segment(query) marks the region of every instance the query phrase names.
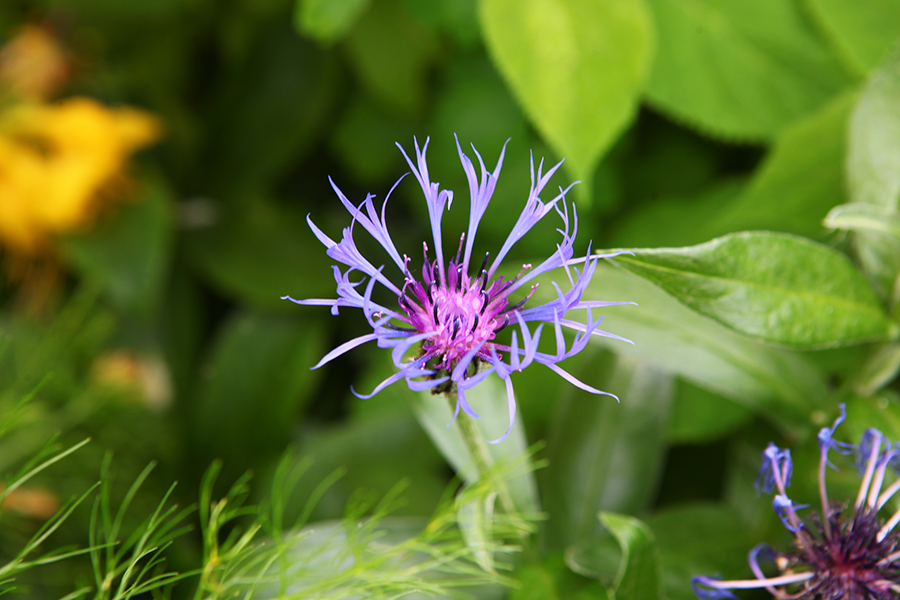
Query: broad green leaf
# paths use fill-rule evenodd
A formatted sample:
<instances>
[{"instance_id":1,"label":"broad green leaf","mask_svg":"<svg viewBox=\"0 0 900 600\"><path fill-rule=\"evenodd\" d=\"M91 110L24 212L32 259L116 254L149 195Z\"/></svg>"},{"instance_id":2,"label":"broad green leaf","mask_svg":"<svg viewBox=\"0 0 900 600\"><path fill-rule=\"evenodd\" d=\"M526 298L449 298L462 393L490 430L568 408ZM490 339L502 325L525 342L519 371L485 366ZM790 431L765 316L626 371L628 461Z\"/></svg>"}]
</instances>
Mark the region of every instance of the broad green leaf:
<instances>
[{"instance_id":1,"label":"broad green leaf","mask_svg":"<svg viewBox=\"0 0 900 600\"><path fill-rule=\"evenodd\" d=\"M821 26L850 67L860 74L865 74L875 67L886 54L890 48L900 37L900 10L895 0L805 0L806 5L815 19Z\"/></svg>"},{"instance_id":2,"label":"broad green leaf","mask_svg":"<svg viewBox=\"0 0 900 600\"><path fill-rule=\"evenodd\" d=\"M243 313L234 316L224 324L213 346L209 360L196 383L192 419L192 439L198 445L197 465L205 465L214 458L224 458L227 473L237 476L260 461L276 457L290 440L300 409L311 397L312 387L320 372L309 370L323 353L322 327L313 318L301 319Z\"/></svg>"},{"instance_id":3,"label":"broad green leaf","mask_svg":"<svg viewBox=\"0 0 900 600\"><path fill-rule=\"evenodd\" d=\"M616 539L622 551L622 560L613 586L615 600L651 600L664 598L660 565L659 551L652 531L646 524L632 517L601 511L599 518L603 525Z\"/></svg>"},{"instance_id":4,"label":"broad green leaf","mask_svg":"<svg viewBox=\"0 0 900 600\"><path fill-rule=\"evenodd\" d=\"M421 22L410 15L404 2L400 0L388 0L375 3L361 18L345 40L347 54L358 78L371 94L395 111L414 113L422 110L425 100L427 69L437 54L439 46L435 33Z\"/></svg>"},{"instance_id":5,"label":"broad green leaf","mask_svg":"<svg viewBox=\"0 0 900 600\"><path fill-rule=\"evenodd\" d=\"M231 205L200 205L190 208L210 213L211 225L198 227L186 233L186 253L193 266L206 279L221 291L255 306L287 312L305 311L322 315L315 307L299 307L281 299L285 294L300 299L313 297L326 298L337 297L329 265L333 263L325 254L325 248L318 242L301 215L283 208L270 201L259 199L248 199L242 203Z\"/></svg>"},{"instance_id":6,"label":"broad green leaf","mask_svg":"<svg viewBox=\"0 0 900 600\"><path fill-rule=\"evenodd\" d=\"M892 53L870 79L851 118L848 147L847 170L851 201L871 204L896 210L900 201L900 50ZM894 286L900 270L900 240L884 233L859 231L855 237L857 254L863 267L883 297L888 298L894 293Z\"/></svg>"},{"instance_id":7,"label":"broad green leaf","mask_svg":"<svg viewBox=\"0 0 900 600\"><path fill-rule=\"evenodd\" d=\"M493 60L532 122L558 154L566 158L568 167L574 176L586 182L585 193L590 198L590 179L597 161L635 116L653 49L653 34L650 14L642 0L480 0L479 15L486 44Z\"/></svg>"},{"instance_id":8,"label":"broad green leaf","mask_svg":"<svg viewBox=\"0 0 900 600\"><path fill-rule=\"evenodd\" d=\"M794 353L762 344L732 331L720 324L689 309L654 284L625 270L600 264L585 294L586 298L601 300L628 300L637 302L639 306L614 306L603 309L605 329L634 341L634 346L617 340L595 337L593 342L638 359L647 361L665 371L679 375L696 384L714 391L759 413L765 412L787 429L808 427L808 415L825 401L826 393L823 378L806 360ZM543 285L537 290L535 301L555 297Z\"/></svg>"},{"instance_id":9,"label":"broad green leaf","mask_svg":"<svg viewBox=\"0 0 900 600\"><path fill-rule=\"evenodd\" d=\"M768 140L789 122L816 109L830 97L848 85L849 80L823 43L807 23L800 7L792 0L649 0L658 26L658 50L649 81L647 95L652 104L679 120L685 121L704 131L727 138L747 140Z\"/></svg>"},{"instance_id":10,"label":"broad green leaf","mask_svg":"<svg viewBox=\"0 0 900 600\"><path fill-rule=\"evenodd\" d=\"M743 406L708 390L696 386L684 380L678 380L666 440L671 444L692 444L707 443L721 437L747 423L753 417L753 413Z\"/></svg>"},{"instance_id":11,"label":"broad green leaf","mask_svg":"<svg viewBox=\"0 0 900 600\"><path fill-rule=\"evenodd\" d=\"M851 118L847 165L852 200L896 209L900 200L900 50L890 56L872 76L862 94Z\"/></svg>"},{"instance_id":12,"label":"broad green leaf","mask_svg":"<svg viewBox=\"0 0 900 600\"><path fill-rule=\"evenodd\" d=\"M771 229L812 237L821 236L824 232L820 222L821 216L834 206L847 201L845 189L844 168L847 122L857 94L849 92L836 97L811 114L798 119L779 132L771 149L741 195L734 200L720 206L703 229L712 234L706 239L734 231L757 229Z\"/></svg>"},{"instance_id":13,"label":"broad green leaf","mask_svg":"<svg viewBox=\"0 0 900 600\"><path fill-rule=\"evenodd\" d=\"M875 232L887 234L900 239L900 212L891 208L872 204L858 203L849 203L834 207L826 216L823 222L824 227L861 232Z\"/></svg>"},{"instance_id":14,"label":"broad green leaf","mask_svg":"<svg viewBox=\"0 0 900 600\"><path fill-rule=\"evenodd\" d=\"M339 40L347 33L371 2L371 0L297 0L294 16L295 25L300 32L320 41L328 43Z\"/></svg>"},{"instance_id":15,"label":"broad green leaf","mask_svg":"<svg viewBox=\"0 0 900 600\"><path fill-rule=\"evenodd\" d=\"M885 314L875 293L846 256L836 250L799 237L771 232L744 232L725 236L697 246L682 248L635 250L635 256L621 256L616 263L657 284L693 310L710 317L737 331L766 341L803 348L833 347L891 338L897 336L898 328Z\"/></svg>"},{"instance_id":16,"label":"broad green leaf","mask_svg":"<svg viewBox=\"0 0 900 600\"><path fill-rule=\"evenodd\" d=\"M622 399L620 405L608 398L592 396L572 387L560 398L549 433L547 455L549 466L540 471L545 508L550 516L546 529L551 543L559 547L575 544L582 545L599 532L596 514L601 510L635 514L644 510L653 499L665 454L665 432L673 388L672 378L642 362L621 356L613 359L610 373L599 381L595 375L589 378L590 384L615 393ZM588 368L595 373L598 369L596 351L587 350L593 355L586 360Z\"/></svg>"},{"instance_id":17,"label":"broad green leaf","mask_svg":"<svg viewBox=\"0 0 900 600\"><path fill-rule=\"evenodd\" d=\"M666 596L671 600L697 600L689 584L694 575L719 575L729 578L743 579L750 576L750 569L746 562L747 553L759 540L754 538L743 522L739 513L732 508L711 504L691 504L661 510L649 518L647 524L653 532L659 545Z\"/></svg>"},{"instance_id":18,"label":"broad green leaf","mask_svg":"<svg viewBox=\"0 0 900 600\"><path fill-rule=\"evenodd\" d=\"M68 237L63 240L63 249L66 256L84 275L100 284L119 308L147 317L159 304L171 249L173 221L173 207L169 191L159 181L145 181L139 196L133 202L121 206L110 220L100 223L92 232Z\"/></svg>"},{"instance_id":19,"label":"broad green leaf","mask_svg":"<svg viewBox=\"0 0 900 600\"><path fill-rule=\"evenodd\" d=\"M481 437L478 451L489 469L499 464L508 465L521 464L512 468L505 490L517 510L529 513L537 512L540 508L533 471L523 461L528 448L521 417L517 417L510 435L500 444L487 444L486 440L495 440L506 431L509 423L507 393L504 385L498 377L491 375L466 393L466 399L481 418L477 420L461 412L451 424L453 413L451 402L455 403L455 396L426 392L410 395L416 417L447 461L465 482L474 483L482 475L462 432L462 419L469 419ZM502 493L498 500L503 504L505 500ZM395 385L406 385L402 382Z\"/></svg>"}]
</instances>

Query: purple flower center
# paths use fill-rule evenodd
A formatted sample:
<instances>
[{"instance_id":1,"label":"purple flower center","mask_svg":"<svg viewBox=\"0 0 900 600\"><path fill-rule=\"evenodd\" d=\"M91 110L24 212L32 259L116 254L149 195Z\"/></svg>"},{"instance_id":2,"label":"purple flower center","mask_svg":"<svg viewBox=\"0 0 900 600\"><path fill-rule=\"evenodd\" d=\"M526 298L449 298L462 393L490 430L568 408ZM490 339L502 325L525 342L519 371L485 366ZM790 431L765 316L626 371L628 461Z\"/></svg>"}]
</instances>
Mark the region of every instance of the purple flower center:
<instances>
[{"instance_id":1,"label":"purple flower center","mask_svg":"<svg viewBox=\"0 0 900 600\"><path fill-rule=\"evenodd\" d=\"M429 261L426 246L421 283L407 270L404 284L398 303L417 333L433 333L422 344L422 354L435 370L451 371L470 352L475 351L473 359L490 360L495 335L509 324L511 311L520 309L538 286L534 285L526 298L514 305L509 305L508 296L511 286L531 265L525 265L521 273L514 280L504 281L501 275L489 281L486 267L488 260L487 254L476 278L471 277L464 271L458 256L451 260L446 271L446 283L442 283L436 275L439 263Z\"/></svg>"}]
</instances>

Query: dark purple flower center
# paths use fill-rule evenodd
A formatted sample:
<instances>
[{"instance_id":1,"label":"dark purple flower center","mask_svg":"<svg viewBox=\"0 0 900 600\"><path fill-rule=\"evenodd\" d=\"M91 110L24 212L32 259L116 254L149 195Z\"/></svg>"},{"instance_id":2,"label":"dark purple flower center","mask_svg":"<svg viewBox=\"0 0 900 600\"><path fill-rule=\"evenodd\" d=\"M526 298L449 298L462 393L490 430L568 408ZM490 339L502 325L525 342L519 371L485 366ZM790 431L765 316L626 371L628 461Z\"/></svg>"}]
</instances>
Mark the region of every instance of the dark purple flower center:
<instances>
[{"instance_id":1,"label":"dark purple flower center","mask_svg":"<svg viewBox=\"0 0 900 600\"><path fill-rule=\"evenodd\" d=\"M787 561L788 568L805 565L815 572L815 576L807 582L800 598L812 598L856 600L897 598L896 592L891 589L900 574L897 563L892 560L884 561L898 549L898 535L892 532L879 541L878 534L884 524L873 511L863 508L848 520L842 519L842 510L833 510L829 518L831 537L827 537L822 527L818 526L818 537L807 536L808 545L800 544L801 551Z\"/></svg>"}]
</instances>

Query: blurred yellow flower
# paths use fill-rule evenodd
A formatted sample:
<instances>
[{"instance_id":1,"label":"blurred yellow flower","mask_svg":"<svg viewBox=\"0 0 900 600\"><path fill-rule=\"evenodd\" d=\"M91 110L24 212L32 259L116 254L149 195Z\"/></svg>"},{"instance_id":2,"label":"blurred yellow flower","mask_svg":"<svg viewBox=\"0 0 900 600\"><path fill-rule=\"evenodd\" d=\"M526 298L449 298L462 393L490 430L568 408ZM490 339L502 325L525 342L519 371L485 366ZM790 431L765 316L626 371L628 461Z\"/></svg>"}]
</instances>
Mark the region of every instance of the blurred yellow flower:
<instances>
[{"instance_id":1,"label":"blurred yellow flower","mask_svg":"<svg viewBox=\"0 0 900 600\"><path fill-rule=\"evenodd\" d=\"M64 50L55 35L49 30L43 27L32 25L25 25L18 30L16 35L0 51L0 92L10 93L17 99L35 102L47 100L67 82L70 72L70 66Z\"/></svg>"},{"instance_id":2,"label":"blurred yellow flower","mask_svg":"<svg viewBox=\"0 0 900 600\"><path fill-rule=\"evenodd\" d=\"M159 139L161 126L158 120L147 112L130 108L109 108L88 98L74 98L52 104L18 104L0 113L0 244L16 255L35 255L45 248L53 235L77 230L89 224L99 208L122 194L110 194L110 186L121 180L129 155Z\"/></svg>"}]
</instances>

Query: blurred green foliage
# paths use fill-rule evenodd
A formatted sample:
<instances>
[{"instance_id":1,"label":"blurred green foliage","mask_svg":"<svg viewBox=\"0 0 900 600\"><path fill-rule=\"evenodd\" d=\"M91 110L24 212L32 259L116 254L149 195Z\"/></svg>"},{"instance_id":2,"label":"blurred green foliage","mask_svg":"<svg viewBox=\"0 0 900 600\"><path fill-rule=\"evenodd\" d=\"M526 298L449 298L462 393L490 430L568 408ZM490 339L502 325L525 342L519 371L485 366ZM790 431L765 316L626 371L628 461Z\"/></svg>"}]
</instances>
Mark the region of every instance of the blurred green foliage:
<instances>
[{"instance_id":1,"label":"blurred green foliage","mask_svg":"<svg viewBox=\"0 0 900 600\"><path fill-rule=\"evenodd\" d=\"M436 564L467 546L471 556L454 576L469 577L482 598L693 598L688 579L696 572L748 577L744 555L757 540L777 540L778 520L752 490L759 452L770 439L795 448L798 498L814 499L815 432L848 402L847 432L874 426L900 437L900 212L900 12L891 0L43 0L14 0L0 3L0 40L10 39L27 23L52 30L70 58L70 77L59 97L82 95L151 110L165 123L165 141L136 158L133 200L100 215L96 225L55 239L53 252L63 274L38 308L29 304L28 281L9 273L0 284L0 464L10 486L30 459L93 437L92 443L26 482L65 507L66 519L3 507L0 558L12 561L49 522L57 548L88 548L91 532L137 531L158 506L191 505L203 490L199 514L162 511L147 534L165 547L165 568L191 575L172 581L175 596L217 597L237 590L262 596L307 593L319 553L341 557L321 598L343 589L377 597L388 590L431 590L428 575L397 588L367 588L355 578L402 568L426 546ZM500 247L527 196L529 152L550 164L567 159L551 186L583 182L572 191L581 228L576 249L629 248L634 252L599 266L586 298L638 302L605 310L604 328L636 343L599 338L565 368L622 400L589 396L537 366L514 377L520 409L514 433L476 468L442 398L396 385L368 401L355 398L349 389L368 391L393 371L381 349L361 347L316 371L309 370L326 351L366 331L364 318L346 309L336 318L323 307L298 307L278 298L333 298L332 263L304 221L308 214L333 238L350 220L331 189L328 176L356 203L372 192L381 200L407 167L396 148L430 136L428 171L457 197L444 219L445 245L467 227L466 184L452 135L493 163L508 139L504 169L476 243L476 253ZM13 574L37 599L100 587L88 553ZM415 257L430 228L420 190L408 176L388 204L387 219L397 247ZM360 488L388 499L404 477L410 482L383 528L397 554L362 557L370 542L352 538L366 511L388 514L358 496ZM243 536L266 525L262 512L215 504L223 496L242 507L249 496L297 520L297 543L282 544L274 527L259 549ZM485 382L470 399L482 415L477 431L492 440L507 426L504 391ZM243 587L242 568L307 552L311 568L283 571L277 584ZM512 266L548 255L559 241L552 224L542 224L513 249ZM103 466L102 521L91 520L91 501L64 503L90 490ZM445 504L432 530L425 525L453 480L464 487L457 505ZM109 571L119 578L136 541L118 551L104 550ZM295 467L305 473L300 485L279 495L267 491ZM544 511L535 534L503 518ZM230 548L233 561L203 575L194 571ZM377 267L388 259L359 234L360 248ZM302 525L350 514L345 527L326 521L317 537ZM556 296L547 276L534 300ZM525 550L497 546L494 539L512 539ZM496 561L513 572L489 573ZM63 446L44 446L58 432Z\"/></svg>"}]
</instances>

